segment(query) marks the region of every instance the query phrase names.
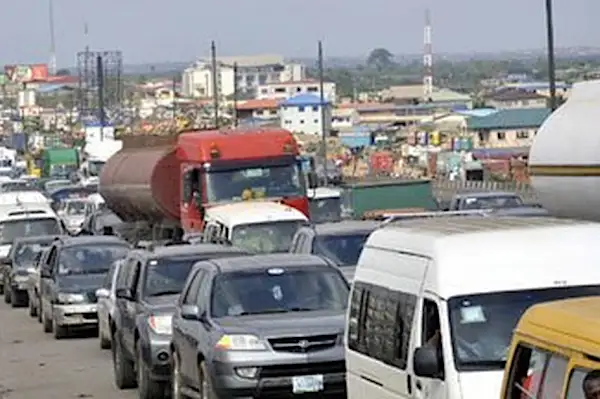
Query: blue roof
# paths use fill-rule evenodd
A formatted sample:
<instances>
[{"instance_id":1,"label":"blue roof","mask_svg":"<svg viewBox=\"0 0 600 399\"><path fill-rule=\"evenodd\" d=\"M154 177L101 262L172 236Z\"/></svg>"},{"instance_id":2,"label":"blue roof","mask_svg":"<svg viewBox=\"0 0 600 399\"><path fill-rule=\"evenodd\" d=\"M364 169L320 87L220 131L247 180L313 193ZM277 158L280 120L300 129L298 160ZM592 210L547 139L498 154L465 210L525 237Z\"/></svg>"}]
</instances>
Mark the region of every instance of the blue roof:
<instances>
[{"instance_id":1,"label":"blue roof","mask_svg":"<svg viewBox=\"0 0 600 399\"><path fill-rule=\"evenodd\" d=\"M282 106L317 106L321 104L320 96L318 96L311 94L300 94L289 98L281 103ZM324 99L324 104L329 104L329 101L326 99Z\"/></svg>"},{"instance_id":2,"label":"blue roof","mask_svg":"<svg viewBox=\"0 0 600 399\"><path fill-rule=\"evenodd\" d=\"M481 117L490 115L494 113L498 112L498 110L493 108L480 108L478 109L466 110L462 110L454 111L458 114L466 116L474 116Z\"/></svg>"}]
</instances>

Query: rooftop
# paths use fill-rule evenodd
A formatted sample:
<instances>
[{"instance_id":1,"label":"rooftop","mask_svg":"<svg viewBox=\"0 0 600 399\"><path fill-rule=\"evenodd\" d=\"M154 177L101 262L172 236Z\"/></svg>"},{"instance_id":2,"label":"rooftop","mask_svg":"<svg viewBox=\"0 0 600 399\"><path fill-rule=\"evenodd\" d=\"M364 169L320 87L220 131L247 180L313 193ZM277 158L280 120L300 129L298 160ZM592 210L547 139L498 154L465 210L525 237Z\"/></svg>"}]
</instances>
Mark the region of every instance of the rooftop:
<instances>
[{"instance_id":1,"label":"rooftop","mask_svg":"<svg viewBox=\"0 0 600 399\"><path fill-rule=\"evenodd\" d=\"M277 109L279 105L280 101L275 99L251 99L238 103L236 109L239 110L246 110L267 109Z\"/></svg>"},{"instance_id":2,"label":"rooftop","mask_svg":"<svg viewBox=\"0 0 600 399\"><path fill-rule=\"evenodd\" d=\"M503 90L497 91L490 94L485 98L493 101L509 101L528 100L545 99L546 97L534 91L527 90L516 88L504 88Z\"/></svg>"},{"instance_id":3,"label":"rooftop","mask_svg":"<svg viewBox=\"0 0 600 399\"><path fill-rule=\"evenodd\" d=\"M474 116L467 119L467 128L470 130L497 130L508 129L531 128L539 128L545 120L550 114L552 110L545 108L516 108L514 109L504 109L486 116Z\"/></svg>"},{"instance_id":4,"label":"rooftop","mask_svg":"<svg viewBox=\"0 0 600 399\"><path fill-rule=\"evenodd\" d=\"M283 86L304 85L318 85L320 81L313 79L303 79L305 80L291 81L277 82L273 82L261 85L259 86ZM325 81L324 84L329 84L334 82L329 82Z\"/></svg>"},{"instance_id":5,"label":"rooftop","mask_svg":"<svg viewBox=\"0 0 600 399\"><path fill-rule=\"evenodd\" d=\"M315 95L311 94L300 94L289 98L281 103L282 106L317 106L321 105L321 100L320 96ZM324 99L324 104L329 104L328 100Z\"/></svg>"}]
</instances>

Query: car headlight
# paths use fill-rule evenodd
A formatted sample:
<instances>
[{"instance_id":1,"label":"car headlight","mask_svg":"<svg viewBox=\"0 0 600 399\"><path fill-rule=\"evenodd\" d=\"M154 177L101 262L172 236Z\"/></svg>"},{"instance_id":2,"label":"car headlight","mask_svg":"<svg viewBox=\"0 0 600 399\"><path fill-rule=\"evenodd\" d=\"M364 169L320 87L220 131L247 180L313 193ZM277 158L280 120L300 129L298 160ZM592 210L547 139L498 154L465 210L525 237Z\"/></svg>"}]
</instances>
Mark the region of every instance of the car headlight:
<instances>
[{"instance_id":1,"label":"car headlight","mask_svg":"<svg viewBox=\"0 0 600 399\"><path fill-rule=\"evenodd\" d=\"M64 304L69 304L82 303L86 301L86 298L84 294L76 293L59 293L57 298L59 303Z\"/></svg>"},{"instance_id":2,"label":"car headlight","mask_svg":"<svg viewBox=\"0 0 600 399\"><path fill-rule=\"evenodd\" d=\"M153 315L148 318L148 323L153 332L160 335L171 335L172 331L172 315Z\"/></svg>"},{"instance_id":3,"label":"car headlight","mask_svg":"<svg viewBox=\"0 0 600 399\"><path fill-rule=\"evenodd\" d=\"M218 349L230 351L262 351L267 349L266 345L261 339L254 335L244 334L234 334L230 335L223 335L216 344L216 348Z\"/></svg>"}]
</instances>

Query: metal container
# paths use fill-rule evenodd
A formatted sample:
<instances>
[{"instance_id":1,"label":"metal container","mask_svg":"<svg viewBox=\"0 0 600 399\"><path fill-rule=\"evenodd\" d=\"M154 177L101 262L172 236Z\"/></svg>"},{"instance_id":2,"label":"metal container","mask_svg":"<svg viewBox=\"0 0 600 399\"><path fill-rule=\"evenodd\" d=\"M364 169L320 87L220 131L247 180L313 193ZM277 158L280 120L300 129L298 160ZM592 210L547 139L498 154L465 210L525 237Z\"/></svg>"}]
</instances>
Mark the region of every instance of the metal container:
<instances>
[{"instance_id":1,"label":"metal container","mask_svg":"<svg viewBox=\"0 0 600 399\"><path fill-rule=\"evenodd\" d=\"M99 192L104 198L108 207L124 221L128 222L139 221L159 222L164 221L178 221L180 217L180 163L176 156L176 147L172 146L145 148L125 148L110 158L103 168L100 177L100 185Z\"/></svg>"}]
</instances>

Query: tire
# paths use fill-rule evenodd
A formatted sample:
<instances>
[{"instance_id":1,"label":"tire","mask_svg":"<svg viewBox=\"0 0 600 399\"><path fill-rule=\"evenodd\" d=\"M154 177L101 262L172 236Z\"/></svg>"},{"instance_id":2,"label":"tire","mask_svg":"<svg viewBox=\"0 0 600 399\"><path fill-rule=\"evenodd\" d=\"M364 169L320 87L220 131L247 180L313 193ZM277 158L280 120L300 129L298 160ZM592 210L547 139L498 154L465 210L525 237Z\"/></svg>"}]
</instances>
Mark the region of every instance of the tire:
<instances>
[{"instance_id":1,"label":"tire","mask_svg":"<svg viewBox=\"0 0 600 399\"><path fill-rule=\"evenodd\" d=\"M172 355L173 363L172 369L171 384L171 399L189 399L186 395L181 392L182 388L180 373L180 367L178 355L175 350Z\"/></svg>"},{"instance_id":2,"label":"tire","mask_svg":"<svg viewBox=\"0 0 600 399\"><path fill-rule=\"evenodd\" d=\"M4 293L4 285L2 285L4 284L0 285L0 295L3 295Z\"/></svg>"},{"instance_id":3,"label":"tire","mask_svg":"<svg viewBox=\"0 0 600 399\"><path fill-rule=\"evenodd\" d=\"M42 323L42 310L41 299L38 295L37 297L37 305L36 309L37 315L37 321L40 323Z\"/></svg>"},{"instance_id":4,"label":"tire","mask_svg":"<svg viewBox=\"0 0 600 399\"><path fill-rule=\"evenodd\" d=\"M147 366L144 361L141 346L136 342L136 361L138 393L138 399L162 399L165 395L166 384L153 380Z\"/></svg>"},{"instance_id":5,"label":"tire","mask_svg":"<svg viewBox=\"0 0 600 399\"><path fill-rule=\"evenodd\" d=\"M133 362L125 358L120 340L117 333L115 333L112 338L112 347L113 367L115 384L117 388L123 390L136 388L137 385L135 371Z\"/></svg>"},{"instance_id":6,"label":"tire","mask_svg":"<svg viewBox=\"0 0 600 399\"><path fill-rule=\"evenodd\" d=\"M5 287L3 294L4 294L4 302L7 304L11 304L11 290L9 287Z\"/></svg>"},{"instance_id":7,"label":"tire","mask_svg":"<svg viewBox=\"0 0 600 399\"><path fill-rule=\"evenodd\" d=\"M201 362L199 367L200 371L199 379L200 391L200 397L203 399L216 399L218 398L213 387L209 374L206 368L205 362Z\"/></svg>"},{"instance_id":8,"label":"tire","mask_svg":"<svg viewBox=\"0 0 600 399\"><path fill-rule=\"evenodd\" d=\"M10 303L12 308L15 308L20 307L21 304L19 300L20 299L18 294L15 288L11 287L10 292Z\"/></svg>"},{"instance_id":9,"label":"tire","mask_svg":"<svg viewBox=\"0 0 600 399\"><path fill-rule=\"evenodd\" d=\"M48 317L45 311L44 311L42 307L40 311L42 314L42 319L43 331L46 333L51 333L53 332L53 328L52 319L48 318Z\"/></svg>"},{"instance_id":10,"label":"tire","mask_svg":"<svg viewBox=\"0 0 600 399\"><path fill-rule=\"evenodd\" d=\"M106 350L111 349L111 342L110 338L106 338L106 335L102 327L101 328L102 324L99 320L98 327L98 332L100 347L101 349Z\"/></svg>"},{"instance_id":11,"label":"tire","mask_svg":"<svg viewBox=\"0 0 600 399\"><path fill-rule=\"evenodd\" d=\"M31 298L28 302L28 312L31 317L34 318L37 316L37 309L34 305L33 299L32 301Z\"/></svg>"}]
</instances>

